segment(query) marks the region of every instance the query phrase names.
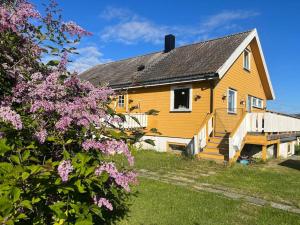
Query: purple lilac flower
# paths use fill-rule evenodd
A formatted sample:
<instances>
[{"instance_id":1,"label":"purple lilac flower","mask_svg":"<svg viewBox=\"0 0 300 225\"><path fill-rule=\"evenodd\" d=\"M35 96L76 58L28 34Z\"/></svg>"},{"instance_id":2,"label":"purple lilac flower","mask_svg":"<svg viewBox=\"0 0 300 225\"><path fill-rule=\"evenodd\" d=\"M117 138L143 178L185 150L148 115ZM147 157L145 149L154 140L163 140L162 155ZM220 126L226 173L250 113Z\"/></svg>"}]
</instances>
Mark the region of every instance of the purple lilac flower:
<instances>
[{"instance_id":1,"label":"purple lilac flower","mask_svg":"<svg viewBox=\"0 0 300 225\"><path fill-rule=\"evenodd\" d=\"M38 140L41 144L45 142L47 135L47 131L45 129L41 129L41 130L35 133L35 135Z\"/></svg>"},{"instance_id":2,"label":"purple lilac flower","mask_svg":"<svg viewBox=\"0 0 300 225\"><path fill-rule=\"evenodd\" d=\"M72 21L67 22L63 23L62 27L62 31L67 32L71 35L73 36L78 35L79 37L87 35L91 35L91 33L85 30L74 22Z\"/></svg>"},{"instance_id":3,"label":"purple lilac flower","mask_svg":"<svg viewBox=\"0 0 300 225\"><path fill-rule=\"evenodd\" d=\"M73 170L73 167L70 161L71 160L64 160L62 161L61 161L58 167L58 173L62 180L64 182L68 181L69 172L70 174Z\"/></svg>"},{"instance_id":4,"label":"purple lilac flower","mask_svg":"<svg viewBox=\"0 0 300 225\"><path fill-rule=\"evenodd\" d=\"M136 173L132 172L122 173L118 172L118 171L114 163L110 162L108 163L104 163L100 166L95 169L95 174L96 176L100 176L103 172L107 172L110 176L110 177L114 179L115 183L123 188L128 192L130 192L130 189L129 184L132 183L136 183L137 181L137 177Z\"/></svg>"},{"instance_id":5,"label":"purple lilac flower","mask_svg":"<svg viewBox=\"0 0 300 225\"><path fill-rule=\"evenodd\" d=\"M111 211L113 210L113 207L111 203L105 198L97 198L95 195L93 198L94 204L95 204L100 207L104 206Z\"/></svg>"},{"instance_id":6,"label":"purple lilac flower","mask_svg":"<svg viewBox=\"0 0 300 225\"><path fill-rule=\"evenodd\" d=\"M0 119L1 119L5 122L11 123L15 129L19 130L22 129L22 122L19 114L18 114L9 107L7 106L1 106L0 109Z\"/></svg>"},{"instance_id":7,"label":"purple lilac flower","mask_svg":"<svg viewBox=\"0 0 300 225\"><path fill-rule=\"evenodd\" d=\"M40 16L39 12L34 9L33 5L27 2L28 1L20 0L22 1L18 1L18 3L16 6L15 10L11 10L1 5L0 8L0 31L9 30L9 29L15 32L16 32L19 26L21 26L25 25L29 18L39 18Z\"/></svg>"},{"instance_id":8,"label":"purple lilac flower","mask_svg":"<svg viewBox=\"0 0 300 225\"><path fill-rule=\"evenodd\" d=\"M65 116L63 117L58 121L57 122L55 125L56 129L57 129L61 131L65 131L70 125L72 121L72 118L68 117L69 116Z\"/></svg>"}]
</instances>

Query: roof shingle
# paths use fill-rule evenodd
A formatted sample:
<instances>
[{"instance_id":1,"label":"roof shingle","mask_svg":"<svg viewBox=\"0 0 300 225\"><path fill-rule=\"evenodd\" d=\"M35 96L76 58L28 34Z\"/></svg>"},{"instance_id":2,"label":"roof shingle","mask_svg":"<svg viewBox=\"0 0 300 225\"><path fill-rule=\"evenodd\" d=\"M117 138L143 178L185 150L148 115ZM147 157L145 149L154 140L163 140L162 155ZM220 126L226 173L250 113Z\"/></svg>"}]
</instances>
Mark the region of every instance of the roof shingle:
<instances>
[{"instance_id":1,"label":"roof shingle","mask_svg":"<svg viewBox=\"0 0 300 225\"><path fill-rule=\"evenodd\" d=\"M214 75L217 71L226 61L234 51L243 41L247 37L251 31L244 32L206 41L179 47L174 49L168 53L158 52L118 61L105 64L98 65L80 74L80 78L87 80L96 85L108 82L110 86L115 88L133 86L147 84L154 84L168 81L179 80L191 80L197 78L205 77L208 75ZM138 71L138 67L142 65L146 67L142 70Z\"/></svg>"}]
</instances>

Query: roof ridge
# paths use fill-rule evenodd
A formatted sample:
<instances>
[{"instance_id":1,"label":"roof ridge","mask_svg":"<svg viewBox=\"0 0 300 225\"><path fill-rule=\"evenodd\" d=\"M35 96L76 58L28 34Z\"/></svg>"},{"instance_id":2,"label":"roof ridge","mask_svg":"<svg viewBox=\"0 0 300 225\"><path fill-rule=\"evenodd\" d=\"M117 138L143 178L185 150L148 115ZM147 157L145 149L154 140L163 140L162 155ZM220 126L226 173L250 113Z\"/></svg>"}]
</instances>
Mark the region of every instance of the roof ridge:
<instances>
[{"instance_id":1,"label":"roof ridge","mask_svg":"<svg viewBox=\"0 0 300 225\"><path fill-rule=\"evenodd\" d=\"M174 48L177 49L182 48L198 44L205 43L218 40L228 38L242 34L247 33L249 33L255 30L256 29L253 29L249 30L241 32L236 33L223 36L210 39L197 42L181 46Z\"/></svg>"}]
</instances>

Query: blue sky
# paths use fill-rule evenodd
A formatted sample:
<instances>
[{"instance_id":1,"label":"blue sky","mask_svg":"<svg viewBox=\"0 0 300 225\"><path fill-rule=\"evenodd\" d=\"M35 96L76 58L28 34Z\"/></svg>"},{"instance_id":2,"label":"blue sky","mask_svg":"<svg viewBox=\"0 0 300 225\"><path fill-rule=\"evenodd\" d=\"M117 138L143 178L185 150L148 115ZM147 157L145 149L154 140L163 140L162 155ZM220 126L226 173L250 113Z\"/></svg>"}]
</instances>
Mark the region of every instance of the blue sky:
<instances>
[{"instance_id":1,"label":"blue sky","mask_svg":"<svg viewBox=\"0 0 300 225\"><path fill-rule=\"evenodd\" d=\"M93 36L85 38L78 47L80 54L74 61L70 68L79 70L86 69L97 64L122 59L163 49L164 34L171 33L176 34L176 42L177 46L251 29L257 28L261 41L277 100L268 102L268 108L277 111L293 113L300 112L300 5L300 1L265 1L261 0L241 1L222 1L218 0L202 1L193 1L185 0L181 1L169 0L164 1L160 0L143 1L139 0L114 1L96 0L58 0L63 16L65 20L72 20L93 33ZM33 2L40 8L43 1L34 0Z\"/></svg>"}]
</instances>

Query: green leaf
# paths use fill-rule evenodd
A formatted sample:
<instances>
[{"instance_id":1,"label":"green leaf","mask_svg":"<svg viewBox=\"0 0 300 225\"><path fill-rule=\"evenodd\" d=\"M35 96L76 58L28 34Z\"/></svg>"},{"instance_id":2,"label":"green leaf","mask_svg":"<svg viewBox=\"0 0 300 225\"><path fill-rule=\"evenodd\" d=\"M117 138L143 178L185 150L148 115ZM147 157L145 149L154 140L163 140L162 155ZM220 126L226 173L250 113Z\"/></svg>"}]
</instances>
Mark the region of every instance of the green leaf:
<instances>
[{"instance_id":1,"label":"green leaf","mask_svg":"<svg viewBox=\"0 0 300 225\"><path fill-rule=\"evenodd\" d=\"M66 218L66 216L62 209L60 208L63 208L66 204L64 202L58 201L60 202L56 202L55 204L49 206L51 210L55 213L58 218L62 219Z\"/></svg>"},{"instance_id":2,"label":"green leaf","mask_svg":"<svg viewBox=\"0 0 300 225\"><path fill-rule=\"evenodd\" d=\"M20 160L18 156L16 155L12 155L11 154L10 159L17 164L20 164Z\"/></svg>"},{"instance_id":3,"label":"green leaf","mask_svg":"<svg viewBox=\"0 0 300 225\"><path fill-rule=\"evenodd\" d=\"M49 66L58 66L60 62L59 60L51 60L46 64Z\"/></svg>"},{"instance_id":4,"label":"green leaf","mask_svg":"<svg viewBox=\"0 0 300 225\"><path fill-rule=\"evenodd\" d=\"M77 187L79 192L81 193L85 193L86 192L85 189L84 185L82 185L81 180L77 180L75 183L75 184Z\"/></svg>"},{"instance_id":5,"label":"green leaf","mask_svg":"<svg viewBox=\"0 0 300 225\"><path fill-rule=\"evenodd\" d=\"M147 111L146 114L149 115L154 115L154 116L158 115L158 114L160 111L153 109L151 109Z\"/></svg>"},{"instance_id":6,"label":"green leaf","mask_svg":"<svg viewBox=\"0 0 300 225\"><path fill-rule=\"evenodd\" d=\"M12 197L13 197L13 201L14 203L18 201L20 197L21 191L19 188L15 187L13 187L11 191Z\"/></svg>"},{"instance_id":7,"label":"green leaf","mask_svg":"<svg viewBox=\"0 0 300 225\"><path fill-rule=\"evenodd\" d=\"M71 139L68 139L70 140L67 140L66 144L69 144L73 142L75 140Z\"/></svg>"},{"instance_id":8,"label":"green leaf","mask_svg":"<svg viewBox=\"0 0 300 225\"><path fill-rule=\"evenodd\" d=\"M63 149L63 153L64 159L70 159L70 155L68 151L64 150Z\"/></svg>"},{"instance_id":9,"label":"green leaf","mask_svg":"<svg viewBox=\"0 0 300 225\"><path fill-rule=\"evenodd\" d=\"M93 222L90 220L79 220L81 221L76 221L75 225L93 225Z\"/></svg>"},{"instance_id":10,"label":"green leaf","mask_svg":"<svg viewBox=\"0 0 300 225\"><path fill-rule=\"evenodd\" d=\"M13 207L12 203L8 198L2 197L0 199L0 211L2 216L5 217L9 215L13 209Z\"/></svg>"},{"instance_id":11,"label":"green leaf","mask_svg":"<svg viewBox=\"0 0 300 225\"><path fill-rule=\"evenodd\" d=\"M7 139L6 138L2 138L1 140L0 138L0 154L2 154L2 155L8 151L12 150L11 149L11 147L10 146L6 144Z\"/></svg>"},{"instance_id":12,"label":"green leaf","mask_svg":"<svg viewBox=\"0 0 300 225\"><path fill-rule=\"evenodd\" d=\"M133 116L129 116L137 123L139 124L137 125L141 125L139 120L135 117Z\"/></svg>"},{"instance_id":13,"label":"green leaf","mask_svg":"<svg viewBox=\"0 0 300 225\"><path fill-rule=\"evenodd\" d=\"M150 131L151 133L160 134L161 136L161 132L159 132L157 128L151 128Z\"/></svg>"},{"instance_id":14,"label":"green leaf","mask_svg":"<svg viewBox=\"0 0 300 225\"><path fill-rule=\"evenodd\" d=\"M37 197L33 197L31 202L33 203L31 204L34 204L40 201L41 199L39 197L35 198Z\"/></svg>"},{"instance_id":15,"label":"green leaf","mask_svg":"<svg viewBox=\"0 0 300 225\"><path fill-rule=\"evenodd\" d=\"M25 200L21 202L21 206L22 206L28 209L32 210L32 206L30 201L29 200Z\"/></svg>"},{"instance_id":16,"label":"green leaf","mask_svg":"<svg viewBox=\"0 0 300 225\"><path fill-rule=\"evenodd\" d=\"M11 163L5 162L1 162L0 165L0 173L4 173L4 174L6 173L7 174L11 173L13 169L13 165Z\"/></svg>"},{"instance_id":17,"label":"green leaf","mask_svg":"<svg viewBox=\"0 0 300 225\"><path fill-rule=\"evenodd\" d=\"M25 150L23 154L22 155L22 160L25 161L29 158L30 154L30 151L29 150Z\"/></svg>"},{"instance_id":18,"label":"green leaf","mask_svg":"<svg viewBox=\"0 0 300 225\"><path fill-rule=\"evenodd\" d=\"M145 139L144 142L149 144L153 146L155 146L155 142L153 140L149 139Z\"/></svg>"},{"instance_id":19,"label":"green leaf","mask_svg":"<svg viewBox=\"0 0 300 225\"><path fill-rule=\"evenodd\" d=\"M22 180L25 180L31 175L27 172L23 172L22 175Z\"/></svg>"}]
</instances>

